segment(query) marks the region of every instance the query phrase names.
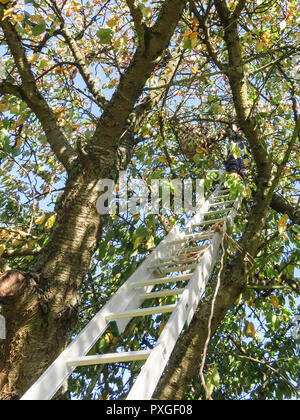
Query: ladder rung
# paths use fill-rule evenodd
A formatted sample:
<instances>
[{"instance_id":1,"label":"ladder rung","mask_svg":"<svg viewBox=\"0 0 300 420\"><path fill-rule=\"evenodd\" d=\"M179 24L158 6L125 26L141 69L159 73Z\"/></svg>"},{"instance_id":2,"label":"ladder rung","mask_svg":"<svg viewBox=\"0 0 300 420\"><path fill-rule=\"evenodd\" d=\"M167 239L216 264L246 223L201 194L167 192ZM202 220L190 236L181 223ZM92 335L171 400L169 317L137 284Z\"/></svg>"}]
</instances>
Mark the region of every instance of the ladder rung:
<instances>
[{"instance_id":1,"label":"ladder rung","mask_svg":"<svg viewBox=\"0 0 300 420\"><path fill-rule=\"evenodd\" d=\"M206 249L206 247L204 246L195 246L197 247L192 247L184 248L180 254L178 255L179 259L181 257L185 257L202 250Z\"/></svg>"},{"instance_id":2,"label":"ladder rung","mask_svg":"<svg viewBox=\"0 0 300 420\"><path fill-rule=\"evenodd\" d=\"M149 299L163 297L177 295L182 294L185 289L181 288L179 289L165 289L155 292L153 292L141 295L140 296L141 299Z\"/></svg>"},{"instance_id":3,"label":"ladder rung","mask_svg":"<svg viewBox=\"0 0 300 420\"><path fill-rule=\"evenodd\" d=\"M193 240L203 240L208 239L213 237L214 233L205 234L199 233L197 234L187 235L183 238L182 239L173 241L168 243L168 246L171 246L175 244L179 244L185 242Z\"/></svg>"},{"instance_id":4,"label":"ladder rung","mask_svg":"<svg viewBox=\"0 0 300 420\"><path fill-rule=\"evenodd\" d=\"M189 254L193 252L198 251L205 249L206 249L206 246L194 246L196 247L191 247L183 248L182 252L178 255L181 256L185 254L185 253Z\"/></svg>"},{"instance_id":5,"label":"ladder rung","mask_svg":"<svg viewBox=\"0 0 300 420\"><path fill-rule=\"evenodd\" d=\"M229 197L229 194L224 194L226 195L218 195L213 197L213 200L223 198L225 198Z\"/></svg>"},{"instance_id":6,"label":"ladder rung","mask_svg":"<svg viewBox=\"0 0 300 420\"><path fill-rule=\"evenodd\" d=\"M124 362L142 360L146 360L150 354L152 350L142 350L140 351L123 352L117 353L110 353L101 355L85 356L74 359L67 361L67 366L83 366L113 363Z\"/></svg>"},{"instance_id":7,"label":"ladder rung","mask_svg":"<svg viewBox=\"0 0 300 420\"><path fill-rule=\"evenodd\" d=\"M151 285L161 284L173 282L184 281L188 280L192 277L193 273L189 273L189 274L171 277L167 277L157 278L152 280L141 282L133 283L132 282L131 287L141 287Z\"/></svg>"},{"instance_id":8,"label":"ladder rung","mask_svg":"<svg viewBox=\"0 0 300 420\"><path fill-rule=\"evenodd\" d=\"M176 262L173 257L168 257L165 261L160 263L161 264L152 265L148 267L146 267L150 270L155 270L153 269L168 267L169 265L173 265L177 264L177 260Z\"/></svg>"},{"instance_id":9,"label":"ladder rung","mask_svg":"<svg viewBox=\"0 0 300 420\"><path fill-rule=\"evenodd\" d=\"M196 268L197 264L183 265L178 264L177 267L173 267L167 268L163 270L163 274L173 272L181 271L185 271L187 270Z\"/></svg>"},{"instance_id":10,"label":"ladder rung","mask_svg":"<svg viewBox=\"0 0 300 420\"><path fill-rule=\"evenodd\" d=\"M221 209L212 211L206 212L204 216L209 215L213 215L223 212L227 212L231 210L231 208L227 208L225 209Z\"/></svg>"},{"instance_id":11,"label":"ladder rung","mask_svg":"<svg viewBox=\"0 0 300 420\"><path fill-rule=\"evenodd\" d=\"M125 318L129 318L155 314L166 313L172 312L175 308L177 304L172 304L174 305L167 305L154 307L146 308L141 308L133 310L130 310L119 313L114 313L108 314L104 317L108 320L113 320Z\"/></svg>"},{"instance_id":12,"label":"ladder rung","mask_svg":"<svg viewBox=\"0 0 300 420\"><path fill-rule=\"evenodd\" d=\"M193 262L195 262L196 257L191 253L187 254L183 254L182 256L186 258L181 260L179 258L178 263L179 264L183 264ZM187 257L188 256L190 257Z\"/></svg>"},{"instance_id":13,"label":"ladder rung","mask_svg":"<svg viewBox=\"0 0 300 420\"><path fill-rule=\"evenodd\" d=\"M193 247L183 248L182 252L179 252L177 251L173 253L173 256L165 258L161 258L162 261L164 261L169 264L183 264L187 263L191 261L190 257L186 259L185 256L187 256L192 252L198 251L202 250L206 248L206 246L196 246L198 247ZM189 252L184 252L187 250L192 250ZM175 260L173 259L176 258Z\"/></svg>"},{"instance_id":14,"label":"ladder rung","mask_svg":"<svg viewBox=\"0 0 300 420\"><path fill-rule=\"evenodd\" d=\"M165 273L171 272L182 271L183 271L194 268L197 266L193 264L187 265L183 265L185 264L181 261L174 261L174 260L167 263L163 263L155 266L149 267L148 268L149 270L153 270L159 268Z\"/></svg>"},{"instance_id":15,"label":"ladder rung","mask_svg":"<svg viewBox=\"0 0 300 420\"><path fill-rule=\"evenodd\" d=\"M200 222L193 225L194 226L199 226L207 224L212 224L217 223L223 221L224 221L224 216L223 218L213 219L205 221Z\"/></svg>"},{"instance_id":16,"label":"ladder rung","mask_svg":"<svg viewBox=\"0 0 300 420\"><path fill-rule=\"evenodd\" d=\"M227 200L229 201L219 202L212 203L208 206L210 207L214 207L227 204L231 204L235 202L237 200Z\"/></svg>"}]
</instances>

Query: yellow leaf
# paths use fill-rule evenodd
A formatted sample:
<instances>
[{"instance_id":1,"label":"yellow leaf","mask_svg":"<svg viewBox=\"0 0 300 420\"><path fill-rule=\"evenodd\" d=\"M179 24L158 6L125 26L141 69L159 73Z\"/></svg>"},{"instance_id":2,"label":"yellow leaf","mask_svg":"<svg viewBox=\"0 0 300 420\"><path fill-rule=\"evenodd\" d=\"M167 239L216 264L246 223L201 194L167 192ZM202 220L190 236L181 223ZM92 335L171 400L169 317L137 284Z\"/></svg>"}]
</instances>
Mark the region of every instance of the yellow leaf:
<instances>
[{"instance_id":1,"label":"yellow leaf","mask_svg":"<svg viewBox=\"0 0 300 420\"><path fill-rule=\"evenodd\" d=\"M2 21L6 19L8 17L12 16L15 9L13 8L9 8L11 9L6 9L4 12L3 16Z\"/></svg>"},{"instance_id":2,"label":"yellow leaf","mask_svg":"<svg viewBox=\"0 0 300 420\"><path fill-rule=\"evenodd\" d=\"M199 25L199 24L198 20L196 16L194 16L192 22L192 27L194 31L196 31Z\"/></svg>"},{"instance_id":3,"label":"yellow leaf","mask_svg":"<svg viewBox=\"0 0 300 420\"><path fill-rule=\"evenodd\" d=\"M134 221L137 222L138 222L140 218L140 214L138 213L133 216L134 217Z\"/></svg>"},{"instance_id":4,"label":"yellow leaf","mask_svg":"<svg viewBox=\"0 0 300 420\"><path fill-rule=\"evenodd\" d=\"M161 163L166 163L167 162L166 157L162 156L158 158L158 161Z\"/></svg>"},{"instance_id":5,"label":"yellow leaf","mask_svg":"<svg viewBox=\"0 0 300 420\"><path fill-rule=\"evenodd\" d=\"M261 37L265 45L268 46L272 45L272 43L270 39L270 34L271 36L270 32L264 32Z\"/></svg>"},{"instance_id":6,"label":"yellow leaf","mask_svg":"<svg viewBox=\"0 0 300 420\"><path fill-rule=\"evenodd\" d=\"M19 147L20 147L24 140L22 137L18 137L16 140L16 146Z\"/></svg>"},{"instance_id":7,"label":"yellow leaf","mask_svg":"<svg viewBox=\"0 0 300 420\"><path fill-rule=\"evenodd\" d=\"M30 63L33 63L37 61L39 57L39 54L37 53L33 53L35 54L31 54L28 58L28 62Z\"/></svg>"},{"instance_id":8,"label":"yellow leaf","mask_svg":"<svg viewBox=\"0 0 300 420\"><path fill-rule=\"evenodd\" d=\"M22 14L18 14L20 15L14 15L12 16L12 20L14 23L21 22L24 20L24 15Z\"/></svg>"},{"instance_id":9,"label":"yellow leaf","mask_svg":"<svg viewBox=\"0 0 300 420\"><path fill-rule=\"evenodd\" d=\"M10 237L10 235L9 231L8 231L4 229L1 231L0 232L0 237L3 238L7 238L9 235Z\"/></svg>"},{"instance_id":10,"label":"yellow leaf","mask_svg":"<svg viewBox=\"0 0 300 420\"><path fill-rule=\"evenodd\" d=\"M247 326L246 333L247 337L250 337L255 338L255 328L253 323L251 321L250 324L249 322Z\"/></svg>"},{"instance_id":11,"label":"yellow leaf","mask_svg":"<svg viewBox=\"0 0 300 420\"><path fill-rule=\"evenodd\" d=\"M19 230L17 232L20 236L22 238L26 238L28 236L26 232Z\"/></svg>"},{"instance_id":12,"label":"yellow leaf","mask_svg":"<svg viewBox=\"0 0 300 420\"><path fill-rule=\"evenodd\" d=\"M270 295L271 302L274 307L274 308L278 309L279 305L279 302L277 297L273 295Z\"/></svg>"},{"instance_id":13,"label":"yellow leaf","mask_svg":"<svg viewBox=\"0 0 300 420\"><path fill-rule=\"evenodd\" d=\"M136 238L134 242L134 249L137 249L142 243L144 239L144 237L142 236L140 236Z\"/></svg>"},{"instance_id":14,"label":"yellow leaf","mask_svg":"<svg viewBox=\"0 0 300 420\"><path fill-rule=\"evenodd\" d=\"M114 28L112 27L116 26L117 22L117 18L115 17L112 18L106 22L107 26L109 26L110 28Z\"/></svg>"},{"instance_id":15,"label":"yellow leaf","mask_svg":"<svg viewBox=\"0 0 300 420\"><path fill-rule=\"evenodd\" d=\"M288 219L288 215L286 213L279 222L278 225L278 229L279 233L284 239L288 239L286 235L284 233L287 228L286 224Z\"/></svg>"},{"instance_id":16,"label":"yellow leaf","mask_svg":"<svg viewBox=\"0 0 300 420\"><path fill-rule=\"evenodd\" d=\"M151 235L147 241L146 243L146 247L148 250L153 248L154 246L154 237Z\"/></svg>"},{"instance_id":17,"label":"yellow leaf","mask_svg":"<svg viewBox=\"0 0 300 420\"><path fill-rule=\"evenodd\" d=\"M13 127L11 128L14 130L24 123L27 119L29 114L26 112L22 115L21 115L15 123Z\"/></svg>"},{"instance_id":18,"label":"yellow leaf","mask_svg":"<svg viewBox=\"0 0 300 420\"><path fill-rule=\"evenodd\" d=\"M35 222L36 225L41 225L45 220L47 216L45 215L47 214L45 214L41 216L36 219Z\"/></svg>"},{"instance_id":19,"label":"yellow leaf","mask_svg":"<svg viewBox=\"0 0 300 420\"><path fill-rule=\"evenodd\" d=\"M186 39L190 39L190 36L193 32L189 29L188 29L181 35Z\"/></svg>"},{"instance_id":20,"label":"yellow leaf","mask_svg":"<svg viewBox=\"0 0 300 420\"><path fill-rule=\"evenodd\" d=\"M158 332L158 337L160 335L164 328L166 324L166 321L163 321L160 325L157 332Z\"/></svg>"},{"instance_id":21,"label":"yellow leaf","mask_svg":"<svg viewBox=\"0 0 300 420\"><path fill-rule=\"evenodd\" d=\"M264 47L264 43L261 41L259 41L256 43L256 47L258 52L262 51Z\"/></svg>"},{"instance_id":22,"label":"yellow leaf","mask_svg":"<svg viewBox=\"0 0 300 420\"><path fill-rule=\"evenodd\" d=\"M192 40L196 40L198 37L198 32L194 32L190 35L189 39Z\"/></svg>"},{"instance_id":23,"label":"yellow leaf","mask_svg":"<svg viewBox=\"0 0 300 420\"><path fill-rule=\"evenodd\" d=\"M105 334L104 338L107 343L115 343L117 340L117 338L112 335L114 334L110 333L106 333L108 334Z\"/></svg>"},{"instance_id":24,"label":"yellow leaf","mask_svg":"<svg viewBox=\"0 0 300 420\"><path fill-rule=\"evenodd\" d=\"M30 21L34 23L38 23L44 20L44 19L42 15L34 14L36 15L32 15L29 19Z\"/></svg>"},{"instance_id":25,"label":"yellow leaf","mask_svg":"<svg viewBox=\"0 0 300 420\"><path fill-rule=\"evenodd\" d=\"M248 186L246 186L243 191L243 197L248 198L246 199L250 199L251 195L252 191L251 193L251 188Z\"/></svg>"},{"instance_id":26,"label":"yellow leaf","mask_svg":"<svg viewBox=\"0 0 300 420\"><path fill-rule=\"evenodd\" d=\"M56 218L56 214L54 214L50 217L49 218L46 223L45 226L47 229L51 229L54 224Z\"/></svg>"},{"instance_id":27,"label":"yellow leaf","mask_svg":"<svg viewBox=\"0 0 300 420\"><path fill-rule=\"evenodd\" d=\"M153 17L153 9L152 11L151 7L144 7L142 10L142 12L143 16L147 19L149 19Z\"/></svg>"},{"instance_id":28,"label":"yellow leaf","mask_svg":"<svg viewBox=\"0 0 300 420\"><path fill-rule=\"evenodd\" d=\"M2 256L6 248L7 247L3 244L1 244L0 247L0 258Z\"/></svg>"},{"instance_id":29,"label":"yellow leaf","mask_svg":"<svg viewBox=\"0 0 300 420\"><path fill-rule=\"evenodd\" d=\"M32 240L28 242L28 248L34 248L35 246L35 240Z\"/></svg>"}]
</instances>

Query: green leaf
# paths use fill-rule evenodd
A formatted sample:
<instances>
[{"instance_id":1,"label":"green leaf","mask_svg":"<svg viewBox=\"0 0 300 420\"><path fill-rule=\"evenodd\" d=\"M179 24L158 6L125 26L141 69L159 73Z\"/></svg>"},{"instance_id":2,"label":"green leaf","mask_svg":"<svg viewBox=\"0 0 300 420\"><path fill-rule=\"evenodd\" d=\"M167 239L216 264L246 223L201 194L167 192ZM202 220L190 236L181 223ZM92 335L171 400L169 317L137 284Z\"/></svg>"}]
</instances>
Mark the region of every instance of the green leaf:
<instances>
[{"instance_id":1,"label":"green leaf","mask_svg":"<svg viewBox=\"0 0 300 420\"><path fill-rule=\"evenodd\" d=\"M241 156L241 151L239 147L238 143L231 142L230 147L230 151L234 158L237 159Z\"/></svg>"},{"instance_id":2,"label":"green leaf","mask_svg":"<svg viewBox=\"0 0 300 420\"><path fill-rule=\"evenodd\" d=\"M114 34L113 30L109 28L102 28L97 31L97 35L101 44L110 44L111 41Z\"/></svg>"},{"instance_id":3,"label":"green leaf","mask_svg":"<svg viewBox=\"0 0 300 420\"><path fill-rule=\"evenodd\" d=\"M141 245L144 240L144 236L140 236L136 238L134 242L134 249L136 249Z\"/></svg>"},{"instance_id":4,"label":"green leaf","mask_svg":"<svg viewBox=\"0 0 300 420\"><path fill-rule=\"evenodd\" d=\"M46 29L46 25L45 21L41 21L32 28L32 33L34 36L38 36L42 34Z\"/></svg>"},{"instance_id":5,"label":"green leaf","mask_svg":"<svg viewBox=\"0 0 300 420\"><path fill-rule=\"evenodd\" d=\"M0 144L3 148L4 144L8 141L8 132L7 130L2 128L0 131Z\"/></svg>"}]
</instances>

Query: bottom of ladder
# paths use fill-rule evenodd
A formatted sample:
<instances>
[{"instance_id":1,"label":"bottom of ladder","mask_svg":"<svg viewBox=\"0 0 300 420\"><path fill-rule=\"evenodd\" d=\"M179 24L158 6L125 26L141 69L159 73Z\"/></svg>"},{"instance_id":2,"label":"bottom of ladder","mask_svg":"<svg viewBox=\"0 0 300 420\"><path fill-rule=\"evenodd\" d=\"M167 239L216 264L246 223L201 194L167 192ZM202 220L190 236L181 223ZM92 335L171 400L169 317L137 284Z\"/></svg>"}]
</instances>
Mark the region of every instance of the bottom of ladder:
<instances>
[{"instance_id":1,"label":"bottom of ladder","mask_svg":"<svg viewBox=\"0 0 300 420\"><path fill-rule=\"evenodd\" d=\"M152 350L139 350L141 351L136 351L115 353L111 353L100 355L85 356L81 357L75 358L66 362L68 367L81 366L95 365L100 364L105 364L123 362L146 360L149 356Z\"/></svg>"}]
</instances>

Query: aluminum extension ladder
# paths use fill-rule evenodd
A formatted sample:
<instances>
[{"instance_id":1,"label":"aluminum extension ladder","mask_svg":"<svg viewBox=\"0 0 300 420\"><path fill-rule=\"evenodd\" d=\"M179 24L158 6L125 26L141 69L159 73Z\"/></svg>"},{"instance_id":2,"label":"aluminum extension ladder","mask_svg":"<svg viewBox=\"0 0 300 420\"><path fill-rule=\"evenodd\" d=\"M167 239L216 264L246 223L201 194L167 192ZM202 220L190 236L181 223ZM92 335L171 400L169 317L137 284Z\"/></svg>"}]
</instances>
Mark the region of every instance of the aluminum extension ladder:
<instances>
[{"instance_id":1,"label":"aluminum extension ladder","mask_svg":"<svg viewBox=\"0 0 300 420\"><path fill-rule=\"evenodd\" d=\"M233 200L229 200L229 191L223 186L222 177L216 189L204 203L196 214L187 223L182 233L175 227L120 288L114 295L23 396L20 400L50 400L76 367L99 364L115 363L142 360L146 361L128 395L127 400L149 400L152 396L182 329L191 322L210 275L218 259L222 235L219 231L211 228L219 223L224 223L224 228L233 222L241 203L242 197ZM105 332L112 320L116 322L120 333L122 333L132 318L147 315L153 315L163 313L172 313L162 331L154 349L85 356L95 343ZM172 295L179 296L176 304L146 308L141 307L143 302L147 299L159 298ZM183 288L178 288L176 282L186 281L187 285ZM163 285L164 289L155 291L156 285Z\"/></svg>"}]
</instances>

